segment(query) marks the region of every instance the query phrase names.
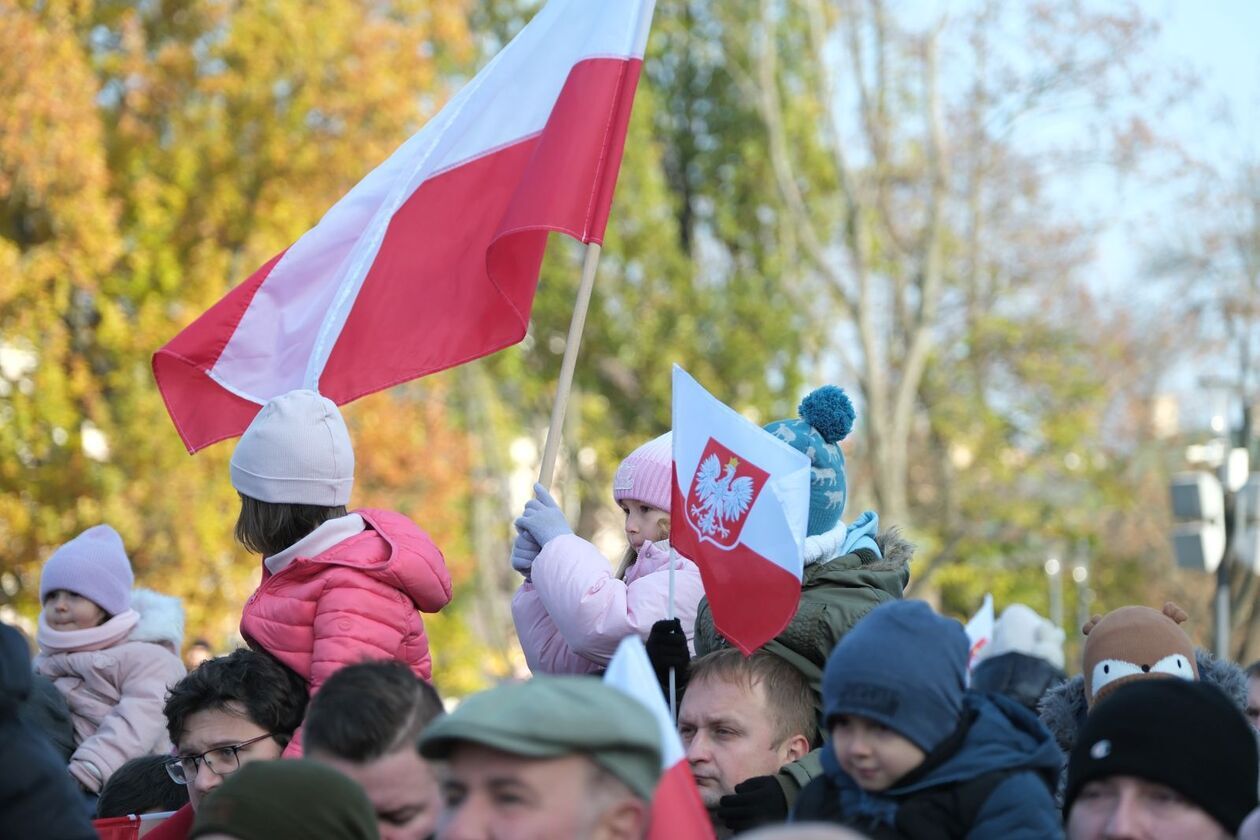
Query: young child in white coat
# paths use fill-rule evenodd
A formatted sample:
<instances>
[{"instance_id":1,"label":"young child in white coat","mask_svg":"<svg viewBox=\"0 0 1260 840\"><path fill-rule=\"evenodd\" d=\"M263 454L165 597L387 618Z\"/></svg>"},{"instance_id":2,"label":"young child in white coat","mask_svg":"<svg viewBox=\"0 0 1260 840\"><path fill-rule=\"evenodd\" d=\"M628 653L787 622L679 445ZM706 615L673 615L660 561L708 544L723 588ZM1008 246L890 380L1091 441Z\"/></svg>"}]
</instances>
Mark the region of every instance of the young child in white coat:
<instances>
[{"instance_id":1,"label":"young child in white coat","mask_svg":"<svg viewBox=\"0 0 1260 840\"><path fill-rule=\"evenodd\" d=\"M163 708L167 689L186 674L178 652L183 633L183 609L178 599L145 590L132 591L133 573L120 536L108 525L97 525L58 548L43 566L40 583L41 611L36 638L41 653L34 659L34 670L51 680L67 701L74 725L76 748L67 767L70 774L88 792L95 795L112 774L129 759L170 750Z\"/></svg>"},{"instance_id":2,"label":"young child in white coat","mask_svg":"<svg viewBox=\"0 0 1260 840\"><path fill-rule=\"evenodd\" d=\"M672 436L667 433L637 448L620 465L614 477L613 496L625 515L626 553L616 572L593 544L574 535L560 508L541 485L535 485L536 499L529 501L516 524L519 534L511 557L514 568L526 577L512 600L513 619L528 665L534 673L595 673L606 667L621 639L634 633L646 639L654 623L668 617L670 565L674 568L674 616L680 620L690 648L697 607L704 591L699 569L691 560L671 551L668 539L672 484Z\"/></svg>"}]
</instances>

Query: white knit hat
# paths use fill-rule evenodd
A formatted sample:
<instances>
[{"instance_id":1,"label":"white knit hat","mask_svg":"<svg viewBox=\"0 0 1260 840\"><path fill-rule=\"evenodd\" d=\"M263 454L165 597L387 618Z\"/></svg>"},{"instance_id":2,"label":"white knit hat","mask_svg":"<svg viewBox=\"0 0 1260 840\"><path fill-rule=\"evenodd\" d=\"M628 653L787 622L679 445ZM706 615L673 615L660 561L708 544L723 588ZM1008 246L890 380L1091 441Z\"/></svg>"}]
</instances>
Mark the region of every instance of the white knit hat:
<instances>
[{"instance_id":1,"label":"white knit hat","mask_svg":"<svg viewBox=\"0 0 1260 840\"><path fill-rule=\"evenodd\" d=\"M1025 605L1014 603L1007 607L995 623L992 644L988 647L986 659L1012 651L1043 659L1060 669L1064 667L1064 631Z\"/></svg>"},{"instance_id":2,"label":"white knit hat","mask_svg":"<svg viewBox=\"0 0 1260 840\"><path fill-rule=\"evenodd\" d=\"M231 483L240 493L263 502L319 505L333 507L348 504L354 473L354 455L348 431L337 407L332 401L309 390L294 390L270 400L253 420L236 446L230 462Z\"/></svg>"}]
</instances>

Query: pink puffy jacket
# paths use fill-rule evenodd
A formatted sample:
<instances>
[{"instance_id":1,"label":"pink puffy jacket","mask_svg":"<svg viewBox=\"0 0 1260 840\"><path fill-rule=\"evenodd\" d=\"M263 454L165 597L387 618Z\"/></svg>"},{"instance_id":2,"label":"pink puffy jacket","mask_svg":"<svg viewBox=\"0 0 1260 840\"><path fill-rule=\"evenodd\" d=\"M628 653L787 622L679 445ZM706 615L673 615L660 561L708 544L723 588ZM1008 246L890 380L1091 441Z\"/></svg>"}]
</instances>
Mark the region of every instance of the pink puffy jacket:
<instances>
[{"instance_id":1,"label":"pink puffy jacket","mask_svg":"<svg viewBox=\"0 0 1260 840\"><path fill-rule=\"evenodd\" d=\"M523 583L513 598L512 609L516 629L529 667L535 673L591 673L605 668L622 638L635 633L646 640L654 622L665 619L668 609L670 551L668 542L645 543L636 561L628 567L624 581L617 579L603 555L589 542L571 534L549 540L533 563L530 581ZM691 645L698 605L704 593L699 568L690 560L675 553L674 615L680 619Z\"/></svg>"},{"instance_id":2,"label":"pink puffy jacket","mask_svg":"<svg viewBox=\"0 0 1260 840\"><path fill-rule=\"evenodd\" d=\"M435 613L451 601L452 584L440 550L418 526L400 513L377 510L359 510L367 529L312 557L298 557L275 575L264 566L262 583L245 604L240 627L242 635L254 646L261 647L308 681L312 696L332 673L344 666L365 660L386 659L406 663L421 679L431 679L431 657L423 623L416 610ZM300 739L296 734L285 755L300 754Z\"/></svg>"}]
</instances>

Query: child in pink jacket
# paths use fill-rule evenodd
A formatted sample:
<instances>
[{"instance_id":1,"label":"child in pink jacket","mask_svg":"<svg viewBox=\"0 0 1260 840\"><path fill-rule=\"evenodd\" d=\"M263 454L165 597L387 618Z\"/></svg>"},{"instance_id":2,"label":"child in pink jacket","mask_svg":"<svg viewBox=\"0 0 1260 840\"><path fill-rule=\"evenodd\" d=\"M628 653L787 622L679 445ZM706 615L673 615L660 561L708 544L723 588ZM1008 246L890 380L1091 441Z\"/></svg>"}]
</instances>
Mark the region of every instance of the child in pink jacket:
<instances>
[{"instance_id":1,"label":"child in pink jacket","mask_svg":"<svg viewBox=\"0 0 1260 840\"><path fill-rule=\"evenodd\" d=\"M244 607L240 631L251 646L263 649L307 680L312 696L332 673L344 666L366 660L394 660L406 664L419 677L429 681L432 669L428 640L418 611L437 612L451 600L451 581L441 553L425 532L403 514L381 510L346 511L354 474L354 456L348 432L335 403L311 391L298 390L276 397L265 405L243 435L230 460L231 479L243 502L235 534L244 547L263 555L262 581ZM284 753L300 756L300 729Z\"/></svg>"},{"instance_id":2,"label":"child in pink jacket","mask_svg":"<svg viewBox=\"0 0 1260 840\"><path fill-rule=\"evenodd\" d=\"M574 535L557 504L540 484L535 487L537 499L529 501L515 525L520 533L512 553L513 566L526 577L512 601L514 623L529 666L534 673L591 673L605 669L620 640L632 633L646 639L654 623L668 617L670 564L674 567L674 616L680 619L691 647L697 607L704 593L699 570L692 561L672 551L668 539L672 484L672 436L667 433L637 448L620 465L614 477L613 496L625 515L625 531L629 545L617 572L591 543Z\"/></svg>"},{"instance_id":3,"label":"child in pink jacket","mask_svg":"<svg viewBox=\"0 0 1260 840\"><path fill-rule=\"evenodd\" d=\"M145 590L132 591L133 573L120 536L108 525L97 525L58 548L44 565L40 581L41 612L36 637L40 650L33 663L34 670L48 678L66 698L74 727L76 747L68 766L69 773L88 792L97 794L111 775L129 759L170 750L163 707L167 689L186 674L178 654L183 632L183 611L178 599Z\"/></svg>"}]
</instances>

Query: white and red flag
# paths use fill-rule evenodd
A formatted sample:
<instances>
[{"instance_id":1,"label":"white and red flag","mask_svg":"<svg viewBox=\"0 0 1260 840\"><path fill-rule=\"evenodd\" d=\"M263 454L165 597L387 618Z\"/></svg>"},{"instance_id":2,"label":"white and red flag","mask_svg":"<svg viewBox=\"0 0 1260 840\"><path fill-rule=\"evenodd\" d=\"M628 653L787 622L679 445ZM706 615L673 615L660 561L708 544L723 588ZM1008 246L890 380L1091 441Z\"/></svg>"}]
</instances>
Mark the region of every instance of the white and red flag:
<instances>
[{"instance_id":1,"label":"white and red flag","mask_svg":"<svg viewBox=\"0 0 1260 840\"><path fill-rule=\"evenodd\" d=\"M602 243L655 0L550 0L520 33L430 121L332 207L316 226L254 273L154 354L154 375L178 432L191 452L242 432L266 400L296 388L312 389L339 403L474 359L517 342L525 335L549 230L562 232L587 243Z\"/></svg>"},{"instance_id":2,"label":"white and red flag","mask_svg":"<svg viewBox=\"0 0 1260 840\"><path fill-rule=\"evenodd\" d=\"M660 731L662 759L662 774L653 796L651 808L651 820L647 840L699 840L715 836L710 818L701 798L678 733L665 702L641 638L632 634L622 639L605 673L604 681L643 704L656 718Z\"/></svg>"},{"instance_id":3,"label":"white and red flag","mask_svg":"<svg viewBox=\"0 0 1260 840\"><path fill-rule=\"evenodd\" d=\"M810 459L717 400L677 365L673 370L673 433L674 467L670 540L675 549L698 564L717 630L747 655L775 637L791 621L799 602L810 493Z\"/></svg>"}]
</instances>

